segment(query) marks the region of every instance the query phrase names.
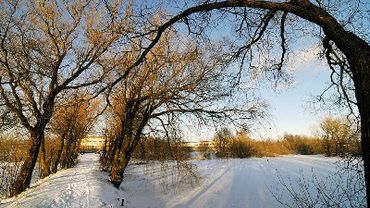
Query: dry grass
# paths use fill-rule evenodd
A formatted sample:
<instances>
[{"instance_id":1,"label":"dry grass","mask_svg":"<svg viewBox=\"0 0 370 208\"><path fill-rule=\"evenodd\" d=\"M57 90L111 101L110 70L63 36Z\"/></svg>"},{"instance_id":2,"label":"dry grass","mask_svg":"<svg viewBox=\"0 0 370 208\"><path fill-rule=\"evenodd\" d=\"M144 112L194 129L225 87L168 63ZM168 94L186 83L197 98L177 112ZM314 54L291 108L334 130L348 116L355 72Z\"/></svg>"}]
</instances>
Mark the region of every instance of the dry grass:
<instances>
[{"instance_id":1,"label":"dry grass","mask_svg":"<svg viewBox=\"0 0 370 208\"><path fill-rule=\"evenodd\" d=\"M9 195L11 187L16 178L16 177L27 154L27 149L29 145L27 140L23 140L12 138L0 138L0 197L5 197Z\"/></svg>"}]
</instances>

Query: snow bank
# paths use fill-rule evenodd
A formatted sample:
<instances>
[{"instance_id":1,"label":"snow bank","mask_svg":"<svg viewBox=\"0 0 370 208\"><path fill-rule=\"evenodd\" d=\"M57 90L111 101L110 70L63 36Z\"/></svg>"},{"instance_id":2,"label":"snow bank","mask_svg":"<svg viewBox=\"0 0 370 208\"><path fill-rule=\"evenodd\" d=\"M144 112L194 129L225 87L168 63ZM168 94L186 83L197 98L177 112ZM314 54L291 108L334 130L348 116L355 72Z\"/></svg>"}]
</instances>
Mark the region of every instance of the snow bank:
<instances>
[{"instance_id":1,"label":"snow bank","mask_svg":"<svg viewBox=\"0 0 370 208\"><path fill-rule=\"evenodd\" d=\"M203 208L232 207L281 207L281 205L275 198L281 199L289 204L290 197L287 191L282 186L281 182L286 182L287 187L299 187L302 176L313 177L324 180L337 172L338 168L337 158L326 158L322 156L287 156L272 158L230 159L193 161L193 165L197 167L199 181L177 168L173 163L137 165L130 165L120 191L116 189L108 182L108 175L98 171L98 154L85 154L80 157L80 161L77 167L68 170L64 170L42 180L29 190L17 197L2 202L4 207L121 207L122 199L125 199L123 207L199 207Z\"/></svg>"},{"instance_id":2,"label":"snow bank","mask_svg":"<svg viewBox=\"0 0 370 208\"><path fill-rule=\"evenodd\" d=\"M30 188L30 189L16 197L5 200L2 201L0 206L18 208L22 207L26 208L31 207L78 207L114 207L121 204L119 200L125 196L123 192L112 187L108 180L108 175L99 171L98 169L99 165L99 154L85 154L80 156L80 160L77 166L73 168L65 170L62 170L50 176L39 181Z\"/></svg>"}]
</instances>

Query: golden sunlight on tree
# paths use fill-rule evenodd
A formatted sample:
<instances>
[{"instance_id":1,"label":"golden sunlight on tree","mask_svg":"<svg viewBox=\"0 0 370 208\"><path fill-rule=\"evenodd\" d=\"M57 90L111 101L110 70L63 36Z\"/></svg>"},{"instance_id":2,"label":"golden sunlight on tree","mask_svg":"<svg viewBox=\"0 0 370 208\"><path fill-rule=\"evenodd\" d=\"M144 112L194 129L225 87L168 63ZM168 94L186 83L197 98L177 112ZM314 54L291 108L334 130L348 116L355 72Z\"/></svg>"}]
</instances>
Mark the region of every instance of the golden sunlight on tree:
<instances>
[{"instance_id":1,"label":"golden sunlight on tree","mask_svg":"<svg viewBox=\"0 0 370 208\"><path fill-rule=\"evenodd\" d=\"M321 122L320 126L322 142L324 151L327 156L344 156L347 154L353 154L357 155L360 154L360 148L359 137L358 132L354 129L346 119L327 117Z\"/></svg>"},{"instance_id":2,"label":"golden sunlight on tree","mask_svg":"<svg viewBox=\"0 0 370 208\"><path fill-rule=\"evenodd\" d=\"M249 108L234 108L234 106L215 107L211 106L229 96L219 88L220 81L225 75L222 71L222 48L197 49L191 41L178 39L173 31L164 35L159 45L153 49L141 67L131 71L129 77L122 82L112 94L112 105L110 111L111 118L108 135L102 160L103 169L109 171L111 176L111 181L117 188L122 183L124 172L133 154L143 135L146 126L155 121L163 128L165 137L169 139L173 136L169 129L174 123L176 116L180 114L189 114L200 120L227 119L234 115L247 118L255 116L260 112L260 106L251 104ZM183 41L185 47L172 45L177 41Z\"/></svg>"},{"instance_id":3,"label":"golden sunlight on tree","mask_svg":"<svg viewBox=\"0 0 370 208\"><path fill-rule=\"evenodd\" d=\"M166 201L172 193L152 204L152 192L146 200L154 207L241 207L270 205L276 207L274 203L255 203L241 191L250 191L262 200L269 200L260 182L273 182L272 177L278 175L278 167L285 164L283 174L296 176L297 166L304 165L304 170L314 167L327 172L329 161L344 161L346 171L338 170L334 179L327 184L315 181L313 188L302 182L296 190L279 177L277 182L293 197L292 206L274 195L280 204L292 207L364 207L370 204L370 25L368 21L370 4L367 0L181 0L132 1L112 0L97 1L84 0L0 0L0 198L9 196L9 206L31 205L50 207L66 206L71 207L116 206L118 201L122 207L145 205L125 202L126 197L136 201L135 194L127 194L130 189L119 190L126 178L126 173L137 174L147 183L154 178L163 178L155 172L159 169L172 173L172 183L187 181L193 186L193 178L190 183L184 175L198 177L193 168L199 165L205 179L199 185L202 189L186 192L185 187L173 188L174 192L188 193ZM268 90L283 91L287 85L293 84L294 75L298 75L305 89L319 89L308 78L316 71L327 76L326 85L319 93L317 103L323 104L343 117L327 117L320 121L317 134L305 135L291 134L293 129L310 118L292 119L289 114L297 114L287 106L277 109L291 124L277 120L282 128L262 139L259 130L276 124L267 104L272 95ZM295 56L303 50L309 50L311 60L315 55L325 66L313 62L308 66L299 63L307 61L303 56ZM276 98L284 105L298 102L297 97L310 92L299 92L294 89L287 94L295 94L293 99ZM85 154L81 142L88 137L94 138L92 152ZM139 175L152 168L154 177ZM154 189L159 182L167 189L172 185L152 180ZM31 194L35 190L44 192L45 198ZM34 181L41 178L43 182L33 188ZM71 190L79 182L79 193ZM51 190L60 185L60 194ZM317 189L316 200L310 191ZM14 197L28 190L23 197ZM40 200L33 204L26 200ZM255 180L250 180L249 175L255 175ZM225 195L218 195L226 188ZM318 70L327 67L325 73ZM79 200L86 194L87 200Z\"/></svg>"},{"instance_id":4,"label":"golden sunlight on tree","mask_svg":"<svg viewBox=\"0 0 370 208\"><path fill-rule=\"evenodd\" d=\"M17 179L14 183L11 195L17 195L29 186L40 148L44 142L45 134L45 129L53 115L56 103L61 93L65 91L95 85L102 82L110 71L103 70L99 63L100 58L111 50L115 42L130 30L130 8L124 8L120 14L114 3L100 4L90 1L75 1L71 2L59 1L41 1L31 2L21 1L2 1L0 27L1 34L0 47L0 93L6 107L16 118L24 128L28 131L32 144L29 148L29 153L24 162Z\"/></svg>"}]
</instances>

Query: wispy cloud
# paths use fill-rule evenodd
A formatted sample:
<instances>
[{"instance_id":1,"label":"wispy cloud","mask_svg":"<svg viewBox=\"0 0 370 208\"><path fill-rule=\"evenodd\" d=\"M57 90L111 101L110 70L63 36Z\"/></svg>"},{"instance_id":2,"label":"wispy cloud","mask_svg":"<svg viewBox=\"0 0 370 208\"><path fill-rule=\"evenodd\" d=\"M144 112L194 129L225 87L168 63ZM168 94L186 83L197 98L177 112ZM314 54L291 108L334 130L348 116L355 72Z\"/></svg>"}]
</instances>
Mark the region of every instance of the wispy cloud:
<instances>
[{"instance_id":1,"label":"wispy cloud","mask_svg":"<svg viewBox=\"0 0 370 208\"><path fill-rule=\"evenodd\" d=\"M306 49L301 50L298 52L291 55L289 60L287 64L288 64L289 68L292 72L296 72L300 70L305 69L308 65L313 63L318 64L321 66L325 65L325 60L321 59L319 55L321 51L321 47L320 46L316 44ZM317 67L317 69L321 69L323 67Z\"/></svg>"}]
</instances>

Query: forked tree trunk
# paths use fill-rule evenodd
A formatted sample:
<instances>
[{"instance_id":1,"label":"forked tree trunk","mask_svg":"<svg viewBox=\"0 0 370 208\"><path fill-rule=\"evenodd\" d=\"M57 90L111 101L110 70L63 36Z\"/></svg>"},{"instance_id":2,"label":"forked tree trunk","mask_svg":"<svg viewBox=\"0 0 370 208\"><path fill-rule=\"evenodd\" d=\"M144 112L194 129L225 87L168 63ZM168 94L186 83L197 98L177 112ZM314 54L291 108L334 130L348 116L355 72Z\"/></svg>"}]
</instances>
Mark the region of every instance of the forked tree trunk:
<instances>
[{"instance_id":1,"label":"forked tree trunk","mask_svg":"<svg viewBox=\"0 0 370 208\"><path fill-rule=\"evenodd\" d=\"M123 176L125 168L122 164L126 159L126 157L124 157L126 149L125 148L123 144L121 145L123 146L119 149L117 148L112 161L111 164L111 168L110 175L111 173L110 182L118 189L123 180ZM123 141L126 138L121 138L119 139Z\"/></svg>"},{"instance_id":2,"label":"forked tree trunk","mask_svg":"<svg viewBox=\"0 0 370 208\"><path fill-rule=\"evenodd\" d=\"M113 151L110 160L111 168L110 175L111 173L110 182L118 189L123 179L123 175L124 169L122 166L122 162L124 158L125 152L125 142L130 141L126 139L129 137L127 136L132 134L133 133L128 131L132 130L132 122L134 118L134 114L130 113L128 111L125 116L125 117L121 122L121 131L116 139L114 143Z\"/></svg>"},{"instance_id":3,"label":"forked tree trunk","mask_svg":"<svg viewBox=\"0 0 370 208\"><path fill-rule=\"evenodd\" d=\"M113 148L114 152L112 152L110 160L111 167L110 174L110 182L117 188L119 188L119 184L120 185L122 180L123 174L119 174L122 172L120 167L119 163L121 156L121 149L123 148L118 148L117 142L115 145L117 147ZM123 145L123 142L124 138L118 138L119 140L118 142L122 141L122 144L120 145Z\"/></svg>"},{"instance_id":4,"label":"forked tree trunk","mask_svg":"<svg viewBox=\"0 0 370 208\"><path fill-rule=\"evenodd\" d=\"M128 141L131 141L127 146L123 145L119 155L118 154L118 158L115 158L112 165L111 176L110 182L114 185L118 190L123 180L124 172L126 169L132 156L134 151L138 144L139 144L142 133L145 126L148 122L150 117L150 112L148 112L143 115L143 118L135 134L133 139ZM131 131L128 135L132 135ZM132 126L127 128L132 129Z\"/></svg>"},{"instance_id":5,"label":"forked tree trunk","mask_svg":"<svg viewBox=\"0 0 370 208\"><path fill-rule=\"evenodd\" d=\"M31 133L31 145L28 151L28 154L15 181L12 185L10 196L15 196L19 194L29 187L31 182L32 176L33 171L38 157L39 152L43 137L44 137L44 131L37 130L32 132Z\"/></svg>"},{"instance_id":6,"label":"forked tree trunk","mask_svg":"<svg viewBox=\"0 0 370 208\"><path fill-rule=\"evenodd\" d=\"M110 175L111 173L110 182L118 189L123 179L123 175L125 168L123 168L122 163L125 158L126 157L122 157L125 155L125 148L123 144L123 141L126 139L124 138L119 138L120 141L122 141L121 147L115 149L114 155L111 162L111 168Z\"/></svg>"},{"instance_id":7,"label":"forked tree trunk","mask_svg":"<svg viewBox=\"0 0 370 208\"><path fill-rule=\"evenodd\" d=\"M122 184L123 178L123 174L124 170L122 166L121 166L119 161L118 160L114 160L111 169L111 174L110 181L114 186L115 188L119 189L121 182Z\"/></svg>"},{"instance_id":8,"label":"forked tree trunk","mask_svg":"<svg viewBox=\"0 0 370 208\"><path fill-rule=\"evenodd\" d=\"M112 164L111 176L110 182L115 186L118 190L123 180L124 172L126 169L132 156L132 152L126 150L125 154L122 154L125 156L120 158L122 159L118 161L114 161L116 162L114 166Z\"/></svg>"}]
</instances>

